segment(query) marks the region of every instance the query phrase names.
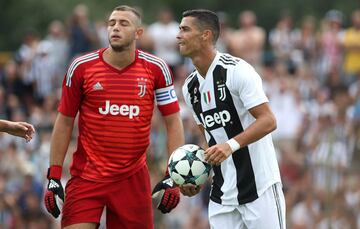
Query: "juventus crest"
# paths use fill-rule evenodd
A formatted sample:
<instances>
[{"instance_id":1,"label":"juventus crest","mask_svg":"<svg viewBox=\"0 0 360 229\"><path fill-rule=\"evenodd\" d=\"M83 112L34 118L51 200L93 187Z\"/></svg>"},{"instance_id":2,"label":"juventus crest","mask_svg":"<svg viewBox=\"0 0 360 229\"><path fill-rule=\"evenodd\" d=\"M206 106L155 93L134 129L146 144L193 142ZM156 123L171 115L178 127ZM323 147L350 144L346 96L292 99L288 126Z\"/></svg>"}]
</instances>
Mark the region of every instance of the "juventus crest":
<instances>
[{"instance_id":1,"label":"juventus crest","mask_svg":"<svg viewBox=\"0 0 360 229\"><path fill-rule=\"evenodd\" d=\"M146 91L146 83L147 79L145 78L144 78L140 77L142 78L137 78L139 90L138 95L139 97L143 97L145 95Z\"/></svg>"},{"instance_id":2,"label":"juventus crest","mask_svg":"<svg viewBox=\"0 0 360 229\"><path fill-rule=\"evenodd\" d=\"M227 98L226 97L225 84L219 84L217 90L218 90L220 95L219 98L222 102L223 101Z\"/></svg>"}]
</instances>

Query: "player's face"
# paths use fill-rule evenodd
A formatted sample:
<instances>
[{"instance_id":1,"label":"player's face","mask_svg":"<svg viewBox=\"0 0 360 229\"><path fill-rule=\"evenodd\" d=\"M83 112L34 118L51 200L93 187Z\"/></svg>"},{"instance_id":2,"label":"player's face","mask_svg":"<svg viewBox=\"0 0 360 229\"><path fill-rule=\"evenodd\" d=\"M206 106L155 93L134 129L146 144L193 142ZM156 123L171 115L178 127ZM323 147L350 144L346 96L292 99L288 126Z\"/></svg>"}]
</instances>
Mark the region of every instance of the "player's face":
<instances>
[{"instance_id":1,"label":"player's face","mask_svg":"<svg viewBox=\"0 0 360 229\"><path fill-rule=\"evenodd\" d=\"M110 45L114 51L122 51L128 49L130 46L135 44L135 40L139 38L143 31L139 24L139 19L132 12L128 11L113 11L109 18L108 23L108 37Z\"/></svg>"},{"instance_id":2,"label":"player's face","mask_svg":"<svg viewBox=\"0 0 360 229\"><path fill-rule=\"evenodd\" d=\"M193 17L184 17L181 22L179 26L180 31L179 32L177 36L177 37L179 48L181 55L189 57L193 56L197 51L201 50L202 46L202 41L201 36L203 35L202 31L200 31L199 27L195 24L197 19Z\"/></svg>"}]
</instances>

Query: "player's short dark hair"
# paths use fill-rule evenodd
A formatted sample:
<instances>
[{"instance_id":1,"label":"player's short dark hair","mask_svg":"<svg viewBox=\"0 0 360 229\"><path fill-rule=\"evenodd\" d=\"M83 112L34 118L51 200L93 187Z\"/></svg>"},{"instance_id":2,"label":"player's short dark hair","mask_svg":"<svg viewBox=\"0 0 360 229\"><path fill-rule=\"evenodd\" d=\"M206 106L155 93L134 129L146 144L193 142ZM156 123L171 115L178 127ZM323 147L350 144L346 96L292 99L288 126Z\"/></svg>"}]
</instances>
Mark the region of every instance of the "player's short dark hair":
<instances>
[{"instance_id":1,"label":"player's short dark hair","mask_svg":"<svg viewBox=\"0 0 360 229\"><path fill-rule=\"evenodd\" d=\"M219 37L220 32L220 28L219 19L216 13L212 11L204 9L196 9L192 10L188 10L184 12L183 12L182 16L185 17L193 17L197 19L200 29L209 29L212 31L213 35L213 42L216 43L216 42Z\"/></svg>"},{"instance_id":2,"label":"player's short dark hair","mask_svg":"<svg viewBox=\"0 0 360 229\"><path fill-rule=\"evenodd\" d=\"M128 11L133 13L139 20L139 24L141 24L142 17L140 11L133 7L131 7L127 5L121 5L116 7L115 7L113 11Z\"/></svg>"}]
</instances>

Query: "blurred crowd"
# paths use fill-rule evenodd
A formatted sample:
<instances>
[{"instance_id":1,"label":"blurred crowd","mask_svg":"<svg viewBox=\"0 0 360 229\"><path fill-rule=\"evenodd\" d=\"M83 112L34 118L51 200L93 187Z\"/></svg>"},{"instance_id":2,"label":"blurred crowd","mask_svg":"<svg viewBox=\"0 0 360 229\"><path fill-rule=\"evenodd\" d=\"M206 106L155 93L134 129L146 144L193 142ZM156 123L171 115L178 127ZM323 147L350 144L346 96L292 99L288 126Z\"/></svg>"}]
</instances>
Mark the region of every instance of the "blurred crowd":
<instances>
[{"instance_id":1,"label":"blurred crowd","mask_svg":"<svg viewBox=\"0 0 360 229\"><path fill-rule=\"evenodd\" d=\"M221 23L222 33L217 44L218 50L242 58L253 65L262 77L264 87L277 120L278 129L272 134L277 151L286 200L288 229L311 228L360 228L360 9L355 9L350 16L336 10L330 10L321 18L315 18L310 15L295 19L288 13L281 14L276 24L269 32L261 27L254 12L246 11L239 12L237 29L231 26L226 12L218 12ZM42 201L49 158L50 137L57 110L63 77L69 63L74 57L98 48L108 46L106 20L91 21L86 5L79 5L74 8L72 16L66 21L55 20L49 23L48 34L41 38L35 29L27 29L22 43L9 60L0 65L0 118L16 121L26 121L34 125L37 131L34 139L29 144L22 139L0 133L0 229L24 228L37 229L59 227L59 220L54 220L46 212ZM179 55L176 38L180 18L174 18L170 8L162 8L153 22L145 22L145 34L138 43L139 48L152 53L164 59L173 71L177 93L181 106L181 114L184 124L186 143L206 145L182 99L181 88L183 81L194 68L189 61ZM207 220L207 207L210 185L206 184L199 195L191 198L182 197L179 205L171 214L163 215L154 209L155 228L204 229L209 227ZM152 145L148 153L148 161L153 184L161 179L166 168L166 134L159 112L155 111L151 136ZM77 132L76 126L65 164L62 183L69 179L68 166L71 162L71 155L75 149Z\"/></svg>"}]
</instances>

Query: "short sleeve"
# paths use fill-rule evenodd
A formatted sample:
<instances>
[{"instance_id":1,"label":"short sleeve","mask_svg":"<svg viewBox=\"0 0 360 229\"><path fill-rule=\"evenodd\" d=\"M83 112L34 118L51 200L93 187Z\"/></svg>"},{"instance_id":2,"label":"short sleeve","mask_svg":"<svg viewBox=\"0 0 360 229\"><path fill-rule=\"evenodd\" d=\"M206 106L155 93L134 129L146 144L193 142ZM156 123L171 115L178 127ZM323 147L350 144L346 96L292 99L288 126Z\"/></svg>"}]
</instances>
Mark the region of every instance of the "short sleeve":
<instances>
[{"instance_id":1,"label":"short sleeve","mask_svg":"<svg viewBox=\"0 0 360 229\"><path fill-rule=\"evenodd\" d=\"M260 104L268 102L268 99L262 87L262 79L252 66L245 62L240 62L235 66L233 74L231 74L232 78L230 80L230 87L232 87L235 92L237 92L245 108L248 110Z\"/></svg>"},{"instance_id":2,"label":"short sleeve","mask_svg":"<svg viewBox=\"0 0 360 229\"><path fill-rule=\"evenodd\" d=\"M74 117L75 117L79 109L80 104L82 97L82 92L83 78L79 72L79 69L75 69L74 73L69 72L65 75L62 86L62 92L60 101L58 109L58 111L67 116Z\"/></svg>"}]
</instances>

